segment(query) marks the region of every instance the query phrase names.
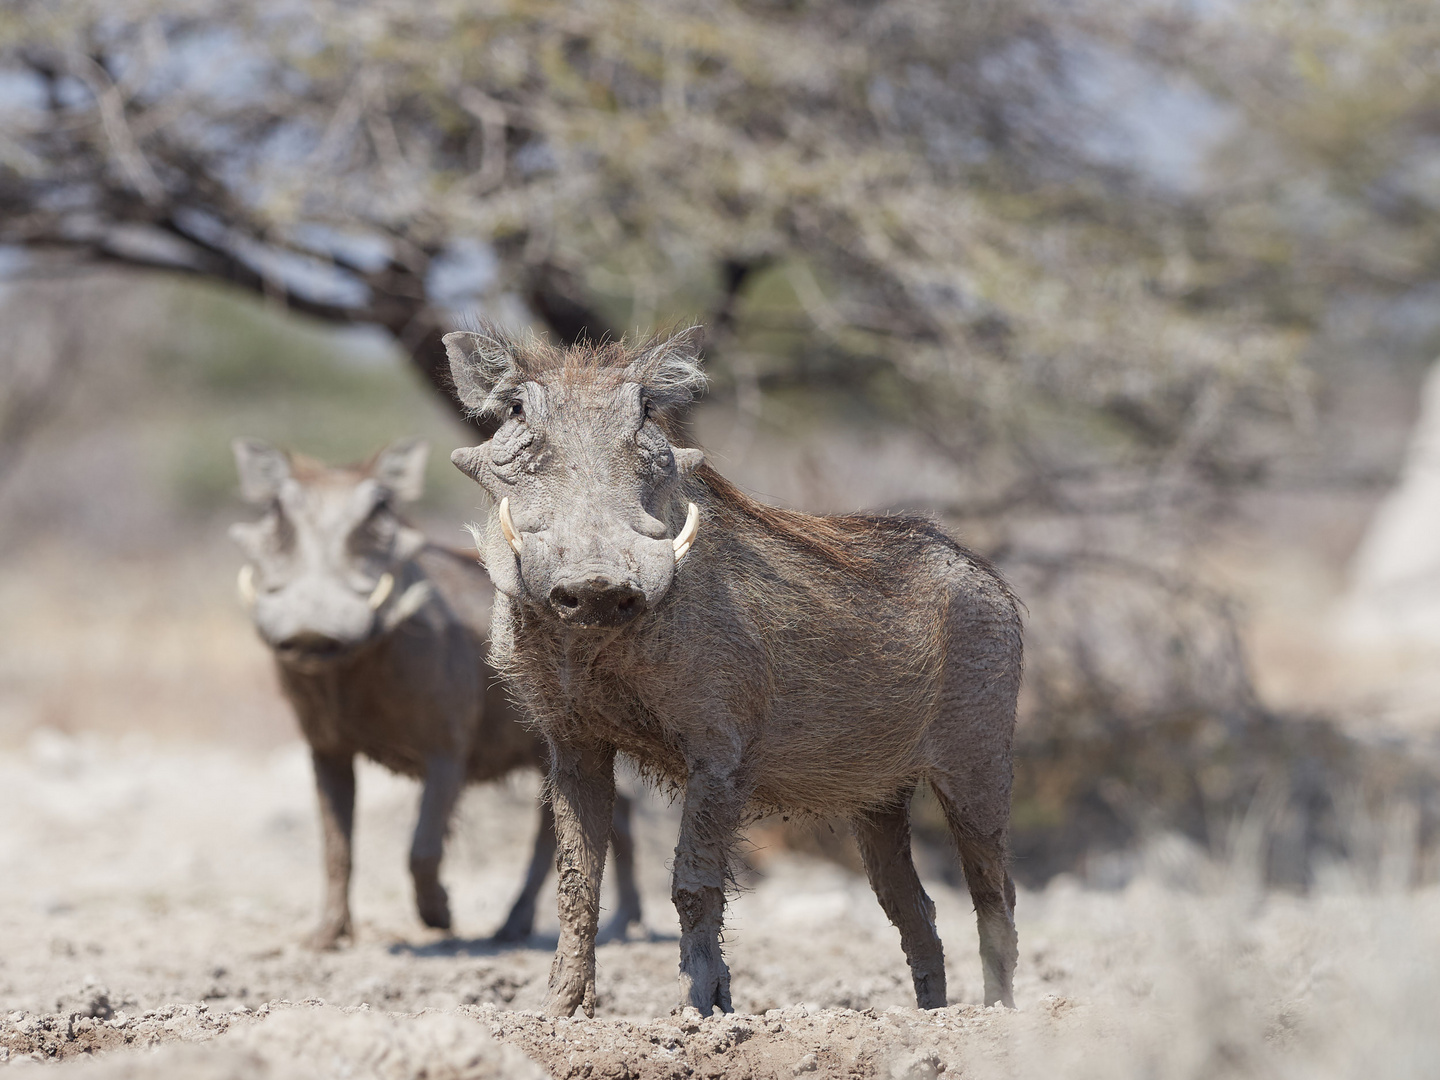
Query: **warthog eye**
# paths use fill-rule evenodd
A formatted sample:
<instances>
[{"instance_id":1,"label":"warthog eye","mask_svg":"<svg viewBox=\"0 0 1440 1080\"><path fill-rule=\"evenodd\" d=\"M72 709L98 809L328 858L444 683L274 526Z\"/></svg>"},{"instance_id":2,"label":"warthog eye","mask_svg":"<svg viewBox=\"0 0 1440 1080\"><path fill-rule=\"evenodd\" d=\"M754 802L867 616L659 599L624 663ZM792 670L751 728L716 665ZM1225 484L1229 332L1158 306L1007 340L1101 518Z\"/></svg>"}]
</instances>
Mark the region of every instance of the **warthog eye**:
<instances>
[{"instance_id":1,"label":"warthog eye","mask_svg":"<svg viewBox=\"0 0 1440 1080\"><path fill-rule=\"evenodd\" d=\"M518 419L524 419L524 404L518 399L511 402L509 409L509 416Z\"/></svg>"}]
</instances>

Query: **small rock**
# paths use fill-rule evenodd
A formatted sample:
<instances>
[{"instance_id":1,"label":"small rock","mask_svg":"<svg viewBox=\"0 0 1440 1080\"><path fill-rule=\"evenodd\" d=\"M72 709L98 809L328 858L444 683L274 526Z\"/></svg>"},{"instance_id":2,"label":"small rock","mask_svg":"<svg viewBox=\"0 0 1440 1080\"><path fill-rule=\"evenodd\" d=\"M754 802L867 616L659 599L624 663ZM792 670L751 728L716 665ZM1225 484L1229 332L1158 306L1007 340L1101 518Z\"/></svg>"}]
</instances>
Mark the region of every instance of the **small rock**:
<instances>
[{"instance_id":1,"label":"small rock","mask_svg":"<svg viewBox=\"0 0 1440 1080\"><path fill-rule=\"evenodd\" d=\"M812 1052L804 1055L793 1065L791 1071L793 1075L798 1076L808 1072L812 1072L818 1070L818 1059L816 1054Z\"/></svg>"}]
</instances>

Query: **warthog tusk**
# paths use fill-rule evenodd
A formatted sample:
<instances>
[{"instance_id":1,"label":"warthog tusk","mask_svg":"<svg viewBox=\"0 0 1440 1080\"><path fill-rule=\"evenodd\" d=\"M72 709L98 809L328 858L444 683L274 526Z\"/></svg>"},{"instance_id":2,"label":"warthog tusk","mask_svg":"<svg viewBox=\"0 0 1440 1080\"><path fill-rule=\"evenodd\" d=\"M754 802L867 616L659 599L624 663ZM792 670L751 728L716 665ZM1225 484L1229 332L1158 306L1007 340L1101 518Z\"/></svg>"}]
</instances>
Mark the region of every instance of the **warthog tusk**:
<instances>
[{"instance_id":1,"label":"warthog tusk","mask_svg":"<svg viewBox=\"0 0 1440 1080\"><path fill-rule=\"evenodd\" d=\"M394 588L394 576L386 571L379 579L368 600L369 606L372 610L378 610L384 603Z\"/></svg>"},{"instance_id":2,"label":"warthog tusk","mask_svg":"<svg viewBox=\"0 0 1440 1080\"><path fill-rule=\"evenodd\" d=\"M688 552L698 532L698 510L694 502L689 502L686 521L679 535L672 541L674 552L674 557L677 562Z\"/></svg>"},{"instance_id":3,"label":"warthog tusk","mask_svg":"<svg viewBox=\"0 0 1440 1080\"><path fill-rule=\"evenodd\" d=\"M433 587L430 582L422 580L412 585L404 591L384 616L383 622L386 630L393 629L417 613L430 598L433 592Z\"/></svg>"},{"instance_id":4,"label":"warthog tusk","mask_svg":"<svg viewBox=\"0 0 1440 1080\"><path fill-rule=\"evenodd\" d=\"M256 591L254 581L254 566L248 563L240 568L237 579L237 592L242 606L248 611L253 610L256 599Z\"/></svg>"},{"instance_id":5,"label":"warthog tusk","mask_svg":"<svg viewBox=\"0 0 1440 1080\"><path fill-rule=\"evenodd\" d=\"M517 555L521 552L522 544L515 528L509 512L508 503L508 497L503 497L500 502L498 510L499 518L502 534Z\"/></svg>"}]
</instances>

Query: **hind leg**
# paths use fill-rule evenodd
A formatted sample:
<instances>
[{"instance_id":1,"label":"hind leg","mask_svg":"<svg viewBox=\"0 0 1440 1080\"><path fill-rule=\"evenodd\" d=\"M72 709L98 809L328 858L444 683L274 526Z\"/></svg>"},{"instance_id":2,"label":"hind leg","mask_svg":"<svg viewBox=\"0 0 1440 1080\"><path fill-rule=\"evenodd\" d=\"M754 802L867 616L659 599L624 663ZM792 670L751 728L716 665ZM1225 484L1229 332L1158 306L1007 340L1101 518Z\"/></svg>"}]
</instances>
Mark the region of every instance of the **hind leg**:
<instances>
[{"instance_id":1,"label":"hind leg","mask_svg":"<svg viewBox=\"0 0 1440 1080\"><path fill-rule=\"evenodd\" d=\"M448 896L438 877L444 844L452 812L464 786L464 762L450 755L434 754L427 757L420 809L410 851L410 868L415 888L417 908L423 922L430 927L448 930L451 924Z\"/></svg>"},{"instance_id":2,"label":"hind leg","mask_svg":"<svg viewBox=\"0 0 1440 1080\"><path fill-rule=\"evenodd\" d=\"M502 943L524 941L532 932L539 893L554 862L558 843L553 809L548 797L541 796L539 812L539 823L531 860L523 887L502 927L493 934L493 941Z\"/></svg>"},{"instance_id":3,"label":"hind leg","mask_svg":"<svg viewBox=\"0 0 1440 1080\"><path fill-rule=\"evenodd\" d=\"M733 1012L730 988L730 974L721 946L729 854L748 794L738 779L732 761L711 759L691 762L686 784L672 876L672 900L680 920L680 1007L692 1006L708 1017L717 1006L723 1013Z\"/></svg>"},{"instance_id":4,"label":"hind leg","mask_svg":"<svg viewBox=\"0 0 1440 1080\"><path fill-rule=\"evenodd\" d=\"M1014 921L1015 887L1007 868L1008 860L1006 833L1003 828L986 835L979 832L966 817L963 807L943 782L932 785L941 804L958 847L966 882L976 910L986 1005L1001 1004L1013 1009L1013 975L1018 957L1018 939Z\"/></svg>"},{"instance_id":5,"label":"hind leg","mask_svg":"<svg viewBox=\"0 0 1440 1080\"><path fill-rule=\"evenodd\" d=\"M642 921L642 907L634 870L634 842L631 823L633 806L629 796L616 792L610 841L614 856L618 899L618 908L600 936L601 940L624 939L630 925L640 925Z\"/></svg>"},{"instance_id":6,"label":"hind leg","mask_svg":"<svg viewBox=\"0 0 1440 1080\"><path fill-rule=\"evenodd\" d=\"M869 880L886 915L900 932L902 947L911 970L918 1007L925 1009L943 1008L947 1003L943 947L935 926L935 906L922 887L913 863L908 804L910 796L907 792L897 805L864 815L853 822L855 834Z\"/></svg>"}]
</instances>

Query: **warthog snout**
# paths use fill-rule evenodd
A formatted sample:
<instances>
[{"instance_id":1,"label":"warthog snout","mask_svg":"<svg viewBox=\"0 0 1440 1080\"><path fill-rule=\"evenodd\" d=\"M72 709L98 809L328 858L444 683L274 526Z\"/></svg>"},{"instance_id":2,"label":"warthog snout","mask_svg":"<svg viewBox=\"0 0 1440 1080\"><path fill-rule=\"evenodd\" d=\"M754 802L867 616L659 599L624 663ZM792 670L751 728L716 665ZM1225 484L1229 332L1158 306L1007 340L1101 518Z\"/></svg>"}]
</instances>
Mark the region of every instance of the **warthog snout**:
<instances>
[{"instance_id":1,"label":"warthog snout","mask_svg":"<svg viewBox=\"0 0 1440 1080\"><path fill-rule=\"evenodd\" d=\"M286 638L274 647L282 655L282 659L311 660L319 661L336 659L353 650L354 646L327 635L311 632L300 632Z\"/></svg>"},{"instance_id":2,"label":"warthog snout","mask_svg":"<svg viewBox=\"0 0 1440 1080\"><path fill-rule=\"evenodd\" d=\"M628 584L615 584L602 577L592 577L584 580L564 582L555 586L549 594L550 606L557 616L567 623L575 626L600 628L617 627L628 623L647 609L644 592Z\"/></svg>"}]
</instances>

